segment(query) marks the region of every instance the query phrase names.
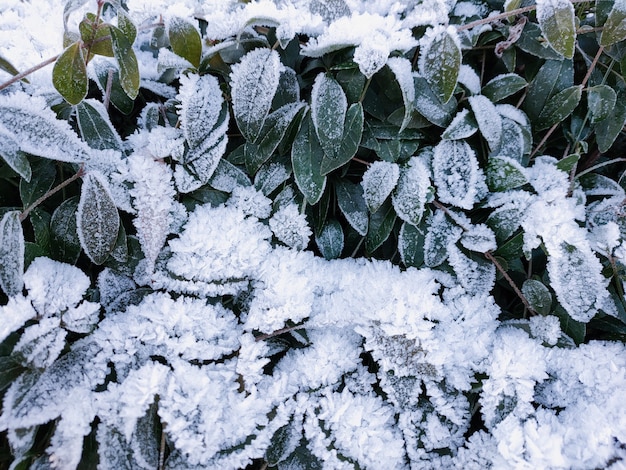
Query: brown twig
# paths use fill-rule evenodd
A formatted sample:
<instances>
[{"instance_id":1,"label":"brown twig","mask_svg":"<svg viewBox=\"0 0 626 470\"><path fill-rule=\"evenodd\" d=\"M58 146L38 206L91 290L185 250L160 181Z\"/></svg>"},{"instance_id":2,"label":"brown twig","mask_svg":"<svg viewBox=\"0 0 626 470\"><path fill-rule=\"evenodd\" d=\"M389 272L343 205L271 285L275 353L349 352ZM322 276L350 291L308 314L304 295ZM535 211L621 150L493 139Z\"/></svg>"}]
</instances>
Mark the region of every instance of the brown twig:
<instances>
[{"instance_id":1,"label":"brown twig","mask_svg":"<svg viewBox=\"0 0 626 470\"><path fill-rule=\"evenodd\" d=\"M57 60L59 55L50 58L41 63L34 66L23 72L16 75L4 83L0 84L0 91L8 87L14 83L24 78L42 68Z\"/></svg>"}]
</instances>

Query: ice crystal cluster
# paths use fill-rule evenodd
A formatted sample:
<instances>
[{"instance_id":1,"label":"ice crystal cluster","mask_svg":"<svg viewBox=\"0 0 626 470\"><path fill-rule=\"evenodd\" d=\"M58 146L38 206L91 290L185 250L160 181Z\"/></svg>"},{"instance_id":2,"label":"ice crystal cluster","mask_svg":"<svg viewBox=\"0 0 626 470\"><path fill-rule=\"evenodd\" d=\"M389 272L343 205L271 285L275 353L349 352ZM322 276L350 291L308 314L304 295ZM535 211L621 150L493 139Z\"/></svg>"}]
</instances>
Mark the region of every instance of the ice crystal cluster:
<instances>
[{"instance_id":1,"label":"ice crystal cluster","mask_svg":"<svg viewBox=\"0 0 626 470\"><path fill-rule=\"evenodd\" d=\"M6 435L15 468L28 461L35 468L75 469L85 457L85 446L97 447L98 469L240 469L263 462L281 469L571 469L618 468L626 458L626 347L620 341L572 339L572 333L598 317L609 322L625 321L607 270L624 268L626 253L622 187L608 178L578 183L563 160L524 151L531 128L525 113L509 104L499 104L472 68L459 62L452 83L436 82L432 62L441 47L452 48L452 63L465 46L448 17L481 15L482 8L469 2L420 1L294 0L149 2L128 0L129 16L141 21L162 10L167 25L179 17L206 19L203 41L216 51L230 49L232 68L205 75L168 49L153 55L137 48L143 86L166 104L146 104L132 133L122 140L99 103L87 100L79 105L103 126L94 138L78 114L80 135L49 108L46 77L37 75L28 92L10 89L0 95L0 134L15 141L11 168L23 176L17 163L22 152L81 166L107 189L92 196L94 206L117 207L123 221L95 220L100 229L113 231L109 250L94 272L44 256L32 256L17 289L0 278L8 302L0 306L0 431ZM399 113L393 112L397 132L390 137L387 124L364 122L364 104L328 71L308 75L308 94L300 96L300 78L276 51L305 36L298 53L314 61L350 47L354 66L365 82L381 72L395 79ZM540 250L546 268L542 279L508 279L499 251L504 245L529 261ZM345 220L346 233L373 254L393 232L398 251L384 259L343 255L344 233L337 219ZM492 294L497 282L513 287L519 281L524 312L519 318L503 315L501 299ZM338 178L360 145L380 155L405 155L370 162L352 182ZM0 237L8 246L18 238L16 211L2 211ZM439 126L436 143L418 149L417 111L421 120ZM8 25L31 7L27 2L8 2L0 24ZM264 47L254 27L274 27L276 47ZM417 47L429 52L420 57L417 72L402 54ZM462 85L469 98L454 117L455 90ZM159 82L155 77L166 69L176 76L176 85ZM431 27L421 41L414 38L414 28ZM84 198L75 208L86 225ZM47 446L33 456L34 445L44 438ZM15 261L3 246L1 263ZM259 42L244 52L237 43ZM246 139L241 147L231 148L235 138ZM386 239L376 241L390 221ZM312 221L328 217L319 228ZM486 165L479 152L490 153Z\"/></svg>"}]
</instances>

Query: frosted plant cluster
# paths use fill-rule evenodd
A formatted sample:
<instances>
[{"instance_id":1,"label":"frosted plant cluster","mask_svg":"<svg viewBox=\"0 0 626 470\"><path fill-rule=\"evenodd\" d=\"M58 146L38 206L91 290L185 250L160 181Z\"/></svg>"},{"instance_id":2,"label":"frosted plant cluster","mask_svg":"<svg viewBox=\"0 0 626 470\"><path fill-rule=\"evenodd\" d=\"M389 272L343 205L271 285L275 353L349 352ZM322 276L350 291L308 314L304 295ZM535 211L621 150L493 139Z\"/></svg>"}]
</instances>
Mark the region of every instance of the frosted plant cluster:
<instances>
[{"instance_id":1,"label":"frosted plant cluster","mask_svg":"<svg viewBox=\"0 0 626 470\"><path fill-rule=\"evenodd\" d=\"M158 62L177 72L181 89L150 84L150 60L139 53L146 88L176 102L167 111L176 115L178 126L159 126L159 115L146 105L134 134L93 150L47 108L44 99L21 92L0 95L0 108L12 111L0 119L0 135L14 133L25 143L55 125L51 137L23 150L39 155L43 146L59 160L82 164L108 187L107 195L135 227L133 262L109 264L92 282L79 268L44 257L34 258L23 276L24 289L0 307L0 342L12 355L2 366L14 375L4 394L0 416L0 432L6 432L16 466L26 460L43 425L51 435L48 446L33 465L73 470L82 459L85 436L96 435L99 468L239 469L263 459L282 468L304 468L304 461L330 469L616 468L626 457L626 420L622 395L626 382L626 347L620 342L594 341L579 345L561 329L560 316L585 324L600 312L614 318L621 315L609 294L600 255L624 264L626 252L618 214L625 196L620 187L607 192L573 183L554 157L539 156L527 167L506 147L505 132L521 134L529 125L523 112L483 97L474 71L465 67L459 80L473 94L436 144L400 162L381 161L370 165L359 183L342 187L346 194L360 193L367 212L392 206L407 232L423 226L423 268L401 267L389 261L361 258L325 259L306 249L315 237L307 211L290 186L278 192L293 171L279 160L258 169L254 157L246 161L255 181L224 157L234 121L256 155L267 151L267 133L285 133L297 115L310 122L305 145L318 135L322 159L346 144L347 119L358 121L359 107L351 104L339 83L322 72L313 78L310 102L301 99L295 75L274 49L259 47L240 57L229 75L231 107L217 78L188 71L180 58L159 54ZM403 98L402 131L409 127L420 78L407 59L391 56L418 46L411 28L435 25L423 48L444 32L460 50L456 29L447 25L455 2L293 0L152 2L128 0L129 14L148 21L159 8L167 18L194 16L208 20L205 39L231 44L257 36L253 26L275 26L278 43L285 45L298 34L306 35L301 54L316 57L351 46L360 72L368 79L388 65ZM533 312L529 319L505 320L493 294L497 267L484 258L499 247L493 224L509 236L522 228L521 250L528 255L540 246L547 252L547 277L563 312ZM373 217L349 204L342 212L354 231L364 236ZM467 139L479 131L496 162L486 172ZM3 7L0 24L7 25L33 7L25 2L9 2ZM486 223L473 223L464 211L490 210ZM209 186L213 189L185 206L179 197ZM481 10L461 1L455 7L470 16ZM273 109L278 92L291 98ZM519 184L508 186L512 171ZM485 425L476 430L477 413Z\"/></svg>"}]
</instances>

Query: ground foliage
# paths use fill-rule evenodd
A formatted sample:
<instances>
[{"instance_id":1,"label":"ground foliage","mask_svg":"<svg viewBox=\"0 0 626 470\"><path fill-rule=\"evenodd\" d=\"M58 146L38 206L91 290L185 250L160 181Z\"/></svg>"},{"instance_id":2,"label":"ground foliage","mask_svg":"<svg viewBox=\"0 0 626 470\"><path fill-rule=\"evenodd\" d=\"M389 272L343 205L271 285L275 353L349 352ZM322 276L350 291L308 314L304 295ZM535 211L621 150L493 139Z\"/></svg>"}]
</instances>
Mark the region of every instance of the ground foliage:
<instances>
[{"instance_id":1,"label":"ground foliage","mask_svg":"<svg viewBox=\"0 0 626 470\"><path fill-rule=\"evenodd\" d=\"M303 468L618 468L626 458L626 425L622 392L626 384L626 361L624 125L626 118L626 6L624 1L521 0L485 2L314 0L163 2L77 0L59 6L63 43L41 71L21 74L7 57L1 57L0 114L0 465L9 468ZM3 17L26 15L27 5L8 1ZM16 43L2 37L10 56Z\"/></svg>"}]
</instances>

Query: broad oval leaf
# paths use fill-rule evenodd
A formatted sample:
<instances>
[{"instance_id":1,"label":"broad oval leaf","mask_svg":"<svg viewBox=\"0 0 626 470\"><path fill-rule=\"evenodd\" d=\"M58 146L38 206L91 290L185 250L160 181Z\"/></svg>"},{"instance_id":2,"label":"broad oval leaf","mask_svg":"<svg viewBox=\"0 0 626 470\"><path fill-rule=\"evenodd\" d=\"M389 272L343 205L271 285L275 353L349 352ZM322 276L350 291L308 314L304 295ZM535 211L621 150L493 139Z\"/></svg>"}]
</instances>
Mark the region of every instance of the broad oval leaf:
<instances>
[{"instance_id":1,"label":"broad oval leaf","mask_svg":"<svg viewBox=\"0 0 626 470\"><path fill-rule=\"evenodd\" d=\"M25 251L25 243L23 231L20 219L20 211L10 211L5 213L0 223L0 286L7 296L11 297L20 294L23 288L24 259Z\"/></svg>"},{"instance_id":2,"label":"broad oval leaf","mask_svg":"<svg viewBox=\"0 0 626 470\"><path fill-rule=\"evenodd\" d=\"M417 226L421 220L430 195L432 196L432 188L430 184L429 172L422 160L418 157L414 157L409 160L407 165L401 169L397 185L392 197L393 206L396 212L401 219L406 222Z\"/></svg>"},{"instance_id":3,"label":"broad oval leaf","mask_svg":"<svg viewBox=\"0 0 626 470\"><path fill-rule=\"evenodd\" d=\"M354 103L348 109L343 127L343 134L338 152L332 157L325 152L322 160L321 171L323 175L325 175L349 162L353 158L357 151L363 134L364 118L363 108L361 103Z\"/></svg>"},{"instance_id":4,"label":"broad oval leaf","mask_svg":"<svg viewBox=\"0 0 626 470\"><path fill-rule=\"evenodd\" d=\"M576 153L575 154L571 154L557 162L556 167L560 170L564 172L569 174L575 168L577 164L580 159L580 155Z\"/></svg>"},{"instance_id":5,"label":"broad oval leaf","mask_svg":"<svg viewBox=\"0 0 626 470\"><path fill-rule=\"evenodd\" d=\"M524 109L528 116L532 122L536 121L539 115L545 107L548 100L551 96L573 85L573 62L570 60L547 60L541 67L529 85L524 103Z\"/></svg>"},{"instance_id":6,"label":"broad oval leaf","mask_svg":"<svg viewBox=\"0 0 626 470\"><path fill-rule=\"evenodd\" d=\"M92 148L100 150L111 149L122 151L123 145L121 138L112 124L104 105L96 100L88 99L83 101L76 106L76 115L77 121L81 135L84 141Z\"/></svg>"},{"instance_id":7,"label":"broad oval leaf","mask_svg":"<svg viewBox=\"0 0 626 470\"><path fill-rule=\"evenodd\" d=\"M361 185L342 180L337 183L335 187L336 195L338 204L341 211L354 230L362 236L366 236L369 224L367 206L363 197L363 190Z\"/></svg>"},{"instance_id":8,"label":"broad oval leaf","mask_svg":"<svg viewBox=\"0 0 626 470\"><path fill-rule=\"evenodd\" d=\"M595 129L595 133L599 151L603 153L608 151L622 131L624 122L626 121L626 93L619 92L612 115L596 124Z\"/></svg>"},{"instance_id":9,"label":"broad oval leaf","mask_svg":"<svg viewBox=\"0 0 626 470\"><path fill-rule=\"evenodd\" d=\"M0 128L0 157L17 173L27 182L31 181L32 172L30 164L25 154L20 150L20 146L14 139L12 135L1 127Z\"/></svg>"},{"instance_id":10,"label":"broad oval leaf","mask_svg":"<svg viewBox=\"0 0 626 470\"><path fill-rule=\"evenodd\" d=\"M461 63L461 55L460 42L455 27L449 27L437 26L425 34L420 46L420 55L418 65L420 74L426 79L437 96L444 103L448 102L452 95L457 84Z\"/></svg>"},{"instance_id":11,"label":"broad oval leaf","mask_svg":"<svg viewBox=\"0 0 626 470\"><path fill-rule=\"evenodd\" d=\"M429 218L423 246L424 254L424 262L427 267L435 267L441 264L448 258L450 246L458 241L463 233L463 229L457 225L441 210L437 210L432 217Z\"/></svg>"},{"instance_id":12,"label":"broad oval leaf","mask_svg":"<svg viewBox=\"0 0 626 470\"><path fill-rule=\"evenodd\" d=\"M607 47L626 39L626 1L622 0L616 0L603 26L600 38L600 45Z\"/></svg>"},{"instance_id":13,"label":"broad oval leaf","mask_svg":"<svg viewBox=\"0 0 626 470\"><path fill-rule=\"evenodd\" d=\"M187 60L195 67L199 68L202 52L202 42L200 34L194 25L182 18L178 17L171 17L167 24L169 41L174 53Z\"/></svg>"},{"instance_id":14,"label":"broad oval leaf","mask_svg":"<svg viewBox=\"0 0 626 470\"><path fill-rule=\"evenodd\" d=\"M587 102L589 111L591 114L591 121L595 123L603 120L609 118L612 114L616 104L617 96L616 92L608 85L597 85L587 89Z\"/></svg>"},{"instance_id":15,"label":"broad oval leaf","mask_svg":"<svg viewBox=\"0 0 626 470\"><path fill-rule=\"evenodd\" d=\"M542 33L554 50L568 59L573 58L575 47L576 37L575 14L574 8L570 0L538 0L536 12L538 22L541 29Z\"/></svg>"},{"instance_id":16,"label":"broad oval leaf","mask_svg":"<svg viewBox=\"0 0 626 470\"><path fill-rule=\"evenodd\" d=\"M86 66L81 43L75 42L66 48L57 59L54 65L52 73L52 81L54 86L67 102L73 105L80 103L85 97L88 91L88 80Z\"/></svg>"},{"instance_id":17,"label":"broad oval leaf","mask_svg":"<svg viewBox=\"0 0 626 470\"><path fill-rule=\"evenodd\" d=\"M472 136L478 129L478 123L477 123L473 113L470 113L468 109L461 109L456 115L452 121L443 133L442 136L443 139L452 140L464 139Z\"/></svg>"},{"instance_id":18,"label":"broad oval leaf","mask_svg":"<svg viewBox=\"0 0 626 470\"><path fill-rule=\"evenodd\" d=\"M446 127L450 122L454 113L457 108L457 103L453 96L446 103L442 103L432 90L425 78L420 76L414 78L414 82L416 90L415 108L421 115L434 124L440 127Z\"/></svg>"},{"instance_id":19,"label":"broad oval leaf","mask_svg":"<svg viewBox=\"0 0 626 470\"><path fill-rule=\"evenodd\" d=\"M110 25L101 21L96 21L96 15L92 13L87 13L79 25L79 29L82 41L89 47L90 57L96 54L109 57L113 57L113 53L109 27Z\"/></svg>"},{"instance_id":20,"label":"broad oval leaf","mask_svg":"<svg viewBox=\"0 0 626 470\"><path fill-rule=\"evenodd\" d=\"M364 197L369 210L373 213L377 211L394 189L400 176L400 167L394 163L380 161L376 161L369 167L363 175L361 184L363 188Z\"/></svg>"},{"instance_id":21,"label":"broad oval leaf","mask_svg":"<svg viewBox=\"0 0 626 470\"><path fill-rule=\"evenodd\" d=\"M290 165L286 162L284 158L274 158L262 166L256 174L254 180L254 187L265 195L268 196L290 177L292 169Z\"/></svg>"},{"instance_id":22,"label":"broad oval leaf","mask_svg":"<svg viewBox=\"0 0 626 470\"><path fill-rule=\"evenodd\" d=\"M432 161L433 177L439 199L442 202L452 204L463 209L471 209L477 194L477 185L481 175L475 153L465 141L459 140L451 141L443 140L435 147Z\"/></svg>"},{"instance_id":23,"label":"broad oval leaf","mask_svg":"<svg viewBox=\"0 0 626 470\"><path fill-rule=\"evenodd\" d=\"M133 101L137 96L139 91L140 81L140 77L138 64L136 56L132 48L132 44L123 32L118 27L110 26L113 50L115 58L119 65L120 79L120 83L122 88L128 97Z\"/></svg>"},{"instance_id":24,"label":"broad oval leaf","mask_svg":"<svg viewBox=\"0 0 626 470\"><path fill-rule=\"evenodd\" d=\"M536 312L542 315L547 315L551 312L552 296L548 288L541 282L533 279L529 279L524 282L521 289L524 296L528 301L532 309Z\"/></svg>"},{"instance_id":25,"label":"broad oval leaf","mask_svg":"<svg viewBox=\"0 0 626 470\"><path fill-rule=\"evenodd\" d=\"M344 124L348 107L347 97L338 82L331 77L324 73L320 73L316 78L311 93L311 116L314 127L320 143L326 155L331 158L335 158L339 153L343 134Z\"/></svg>"},{"instance_id":26,"label":"broad oval leaf","mask_svg":"<svg viewBox=\"0 0 626 470\"><path fill-rule=\"evenodd\" d=\"M117 11L118 29L120 29L126 37L131 45L134 43L137 36L137 29L133 22L123 8L118 8Z\"/></svg>"},{"instance_id":27,"label":"broad oval leaf","mask_svg":"<svg viewBox=\"0 0 626 470\"><path fill-rule=\"evenodd\" d=\"M365 241L365 246L366 252L370 254L377 250L389 237L397 219L396 213L391 203L387 201L378 211L370 215L368 231Z\"/></svg>"},{"instance_id":28,"label":"broad oval leaf","mask_svg":"<svg viewBox=\"0 0 626 470\"><path fill-rule=\"evenodd\" d=\"M403 264L406 266L420 267L424 262L424 244L425 236L421 229L411 224L404 222L401 227L398 238L398 248Z\"/></svg>"},{"instance_id":29,"label":"broad oval leaf","mask_svg":"<svg viewBox=\"0 0 626 470\"><path fill-rule=\"evenodd\" d=\"M508 73L499 75L490 80L482 89L482 94L488 98L494 103L502 100L512 95L525 88L528 84L525 79L515 73Z\"/></svg>"},{"instance_id":30,"label":"broad oval leaf","mask_svg":"<svg viewBox=\"0 0 626 470\"><path fill-rule=\"evenodd\" d=\"M528 180L524 172L524 168L514 159L503 156L490 157L486 173L487 184L490 190L495 191L505 191L527 184Z\"/></svg>"},{"instance_id":31,"label":"broad oval leaf","mask_svg":"<svg viewBox=\"0 0 626 470\"><path fill-rule=\"evenodd\" d=\"M101 177L94 173L90 173L84 177L77 213L77 231L82 248L90 259L96 264L104 263L115 246L118 234L120 222L118 211L109 192L107 185Z\"/></svg>"},{"instance_id":32,"label":"broad oval leaf","mask_svg":"<svg viewBox=\"0 0 626 470\"><path fill-rule=\"evenodd\" d=\"M500 156L498 155L506 156L515 160L518 162L522 162L525 154L530 152L530 144L525 137L525 129L518 123L506 117L502 117L502 134L500 142L498 146L492 150L491 155ZM526 132L529 137L531 132Z\"/></svg>"},{"instance_id":33,"label":"broad oval leaf","mask_svg":"<svg viewBox=\"0 0 626 470\"><path fill-rule=\"evenodd\" d=\"M481 133L487 142L490 149L495 149L500 143L502 135L502 118L493 103L487 97L480 95L475 95L468 98L472 110L476 119Z\"/></svg>"},{"instance_id":34,"label":"broad oval leaf","mask_svg":"<svg viewBox=\"0 0 626 470\"><path fill-rule=\"evenodd\" d=\"M53 161L43 159L33 162L33 173L31 181L21 180L19 186L20 197L24 208L31 206L34 202L48 192L52 187L56 178L57 172L57 166Z\"/></svg>"},{"instance_id":35,"label":"broad oval leaf","mask_svg":"<svg viewBox=\"0 0 626 470\"><path fill-rule=\"evenodd\" d=\"M326 221L326 222L319 232L315 237L316 243L322 255L326 259L335 259L340 257L344 246L344 234L340 223L337 220L331 219Z\"/></svg>"},{"instance_id":36,"label":"broad oval leaf","mask_svg":"<svg viewBox=\"0 0 626 470\"><path fill-rule=\"evenodd\" d=\"M412 118L415 96L415 88L413 78L413 72L411 63L408 59L401 57L393 57L387 60L387 65L394 74L401 91L404 105L404 116L400 128L400 132L406 129Z\"/></svg>"},{"instance_id":37,"label":"broad oval leaf","mask_svg":"<svg viewBox=\"0 0 626 470\"><path fill-rule=\"evenodd\" d=\"M321 198L325 188L327 178L321 174L321 165L324 154L316 135L309 115L306 115L302 120L301 124L292 146L291 153L291 158L295 181L302 194L303 194L308 204L313 205L317 203Z\"/></svg>"},{"instance_id":38,"label":"broad oval leaf","mask_svg":"<svg viewBox=\"0 0 626 470\"><path fill-rule=\"evenodd\" d=\"M577 85L565 89L555 95L549 99L544 108L539 115L536 124L536 129L541 130L546 129L557 123L562 121L572 113L580 101L582 93L582 85Z\"/></svg>"},{"instance_id":39,"label":"broad oval leaf","mask_svg":"<svg viewBox=\"0 0 626 470\"><path fill-rule=\"evenodd\" d=\"M253 143L259 138L262 129L270 110L273 99L278 87L283 66L281 65L278 53L274 50L266 48L258 48L246 54L239 63L232 66L231 79L231 92L234 116L240 130L247 141Z\"/></svg>"},{"instance_id":40,"label":"broad oval leaf","mask_svg":"<svg viewBox=\"0 0 626 470\"><path fill-rule=\"evenodd\" d=\"M246 187L251 185L250 179L244 171L223 158L221 158L209 181L209 185L216 190L230 193L237 187Z\"/></svg>"}]
</instances>

